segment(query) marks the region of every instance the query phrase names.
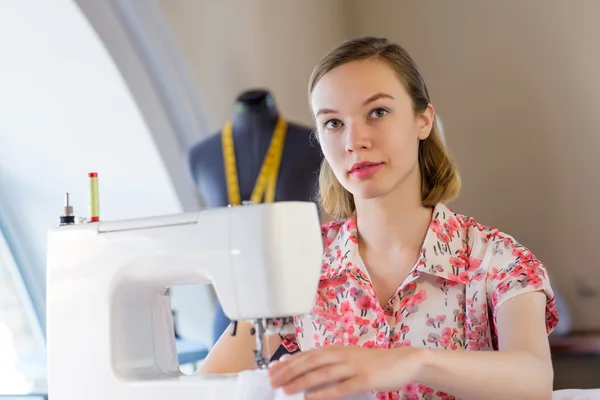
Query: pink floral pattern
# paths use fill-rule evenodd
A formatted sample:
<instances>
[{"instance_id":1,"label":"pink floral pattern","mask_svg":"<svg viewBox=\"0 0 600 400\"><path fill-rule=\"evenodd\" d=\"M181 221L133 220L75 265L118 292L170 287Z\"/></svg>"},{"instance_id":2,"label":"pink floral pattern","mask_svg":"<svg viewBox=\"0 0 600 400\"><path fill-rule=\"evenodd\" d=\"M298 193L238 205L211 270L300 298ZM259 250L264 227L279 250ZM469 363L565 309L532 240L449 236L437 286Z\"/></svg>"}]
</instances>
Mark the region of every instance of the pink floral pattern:
<instances>
[{"instance_id":1,"label":"pink floral pattern","mask_svg":"<svg viewBox=\"0 0 600 400\"><path fill-rule=\"evenodd\" d=\"M335 344L382 348L402 346L472 350L498 350L496 314L499 307L508 300L523 293L541 290L547 294L546 322L548 334L556 327L558 320L554 297L546 269L535 256L512 237L497 230L481 225L471 218L454 213L445 204L437 204L418 261L412 271L383 308L381 306L370 282L369 275L358 254L356 220L336 221L323 225L322 232L325 248L320 282L312 314L293 318L297 334L283 337L283 344L288 351L303 350ZM423 385L411 383L399 391L374 393L378 399L455 399L451 395Z\"/></svg>"}]
</instances>

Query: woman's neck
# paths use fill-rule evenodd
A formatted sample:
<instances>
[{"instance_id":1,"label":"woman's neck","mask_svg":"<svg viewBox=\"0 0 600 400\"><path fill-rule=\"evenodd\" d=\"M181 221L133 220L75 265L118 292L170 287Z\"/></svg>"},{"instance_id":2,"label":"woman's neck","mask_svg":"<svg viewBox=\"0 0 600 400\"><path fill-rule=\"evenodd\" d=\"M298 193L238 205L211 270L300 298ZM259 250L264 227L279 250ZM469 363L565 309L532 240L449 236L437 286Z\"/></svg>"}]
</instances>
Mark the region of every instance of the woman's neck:
<instances>
[{"instance_id":1,"label":"woman's neck","mask_svg":"<svg viewBox=\"0 0 600 400\"><path fill-rule=\"evenodd\" d=\"M360 247L368 251L394 252L411 251L420 248L427 232L431 219L433 210L422 205L420 190L415 190L413 194L399 188L386 196L372 199L355 199L357 214L357 227Z\"/></svg>"}]
</instances>

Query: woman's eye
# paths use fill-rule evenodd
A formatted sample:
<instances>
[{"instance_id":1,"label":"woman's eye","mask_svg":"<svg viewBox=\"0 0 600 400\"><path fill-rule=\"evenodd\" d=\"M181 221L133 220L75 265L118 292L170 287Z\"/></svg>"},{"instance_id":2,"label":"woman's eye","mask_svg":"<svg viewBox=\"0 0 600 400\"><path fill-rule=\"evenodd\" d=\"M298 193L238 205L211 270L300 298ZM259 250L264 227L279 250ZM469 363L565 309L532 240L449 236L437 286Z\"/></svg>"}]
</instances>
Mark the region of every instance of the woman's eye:
<instances>
[{"instance_id":1,"label":"woman's eye","mask_svg":"<svg viewBox=\"0 0 600 400\"><path fill-rule=\"evenodd\" d=\"M326 121L323 125L328 129L336 129L340 127L341 125L341 121L336 119Z\"/></svg>"},{"instance_id":2,"label":"woman's eye","mask_svg":"<svg viewBox=\"0 0 600 400\"><path fill-rule=\"evenodd\" d=\"M373 118L380 118L384 116L388 113L388 110L384 108L380 107L381 108L377 108L371 111L370 117Z\"/></svg>"}]
</instances>

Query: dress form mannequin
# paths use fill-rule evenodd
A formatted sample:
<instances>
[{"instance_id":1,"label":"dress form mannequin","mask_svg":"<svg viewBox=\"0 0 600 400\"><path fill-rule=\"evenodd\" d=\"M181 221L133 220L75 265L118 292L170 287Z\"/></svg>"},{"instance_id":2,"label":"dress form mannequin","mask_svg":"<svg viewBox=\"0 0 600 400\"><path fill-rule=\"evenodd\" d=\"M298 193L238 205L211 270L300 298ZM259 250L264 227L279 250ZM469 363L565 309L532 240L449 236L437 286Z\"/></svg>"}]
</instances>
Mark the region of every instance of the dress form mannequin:
<instances>
[{"instance_id":1,"label":"dress form mannequin","mask_svg":"<svg viewBox=\"0 0 600 400\"><path fill-rule=\"evenodd\" d=\"M240 196L242 201L249 201L276 126L279 115L273 96L267 90L250 90L240 94L236 100L232 128ZM311 137L312 129L307 127L288 122L275 194L275 201L316 201L318 192L318 173L322 157L321 149L316 140ZM222 132L217 132L206 139L192 146L189 151L188 160L190 171L196 185L207 207L227 206L229 203L222 145ZM230 322L224 314L219 304L217 304L212 341L216 341L225 330Z\"/></svg>"}]
</instances>

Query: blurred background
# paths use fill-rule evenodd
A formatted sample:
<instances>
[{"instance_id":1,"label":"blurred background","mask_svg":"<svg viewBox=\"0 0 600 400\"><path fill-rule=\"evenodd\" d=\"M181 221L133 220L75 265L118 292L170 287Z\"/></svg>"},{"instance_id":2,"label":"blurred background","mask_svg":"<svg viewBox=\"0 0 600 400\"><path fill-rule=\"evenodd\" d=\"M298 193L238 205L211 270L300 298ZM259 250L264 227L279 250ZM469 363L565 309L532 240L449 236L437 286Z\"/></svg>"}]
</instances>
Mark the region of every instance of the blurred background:
<instances>
[{"instance_id":1,"label":"blurred background","mask_svg":"<svg viewBox=\"0 0 600 400\"><path fill-rule=\"evenodd\" d=\"M87 172L99 172L102 220L133 218L197 210L208 203L190 172L189 149L216 134L232 117L239 94L258 89L269 91L283 117L308 129L312 128L307 99L308 77L319 58L343 40L364 35L386 36L398 42L412 54L426 79L434 107L443 122L445 138L463 176L463 191L451 208L515 236L547 265L561 308L562 325L552 338L556 388L600 388L600 267L598 263L598 214L600 127L600 46L599 2L547 0L480 2L474 0L440 1L330 0L326 1L228 0L0 0L0 369L0 394L45 394L45 258L47 229L57 225L67 191L77 215L87 215ZM182 286L171 290L182 367L192 372L214 342L216 301L210 287Z\"/></svg>"}]
</instances>

